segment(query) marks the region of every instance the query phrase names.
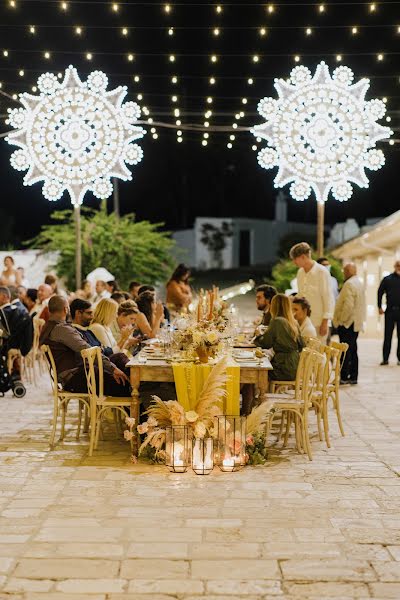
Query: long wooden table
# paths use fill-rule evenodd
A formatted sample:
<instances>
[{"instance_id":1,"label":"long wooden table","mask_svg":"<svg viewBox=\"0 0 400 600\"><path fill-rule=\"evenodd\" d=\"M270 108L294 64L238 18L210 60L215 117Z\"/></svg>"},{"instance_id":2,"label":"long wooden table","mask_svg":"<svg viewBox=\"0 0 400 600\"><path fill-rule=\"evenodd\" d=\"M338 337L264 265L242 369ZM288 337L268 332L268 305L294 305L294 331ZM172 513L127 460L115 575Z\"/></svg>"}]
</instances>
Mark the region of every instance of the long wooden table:
<instances>
[{"instance_id":1,"label":"long wooden table","mask_svg":"<svg viewBox=\"0 0 400 600\"><path fill-rule=\"evenodd\" d=\"M139 423L139 412L140 402L139 387L141 382L165 382L174 383L174 378L172 364L162 359L153 359L149 356L144 364L136 355L126 365L130 370L130 380L132 391L131 416L136 417L136 423ZM265 357L259 361L247 363L241 360L240 362L233 361L233 364L240 366L240 384L254 384L259 389L261 402L263 400L268 388L268 372L273 369L269 359ZM137 455L137 439L135 438L133 452Z\"/></svg>"}]
</instances>

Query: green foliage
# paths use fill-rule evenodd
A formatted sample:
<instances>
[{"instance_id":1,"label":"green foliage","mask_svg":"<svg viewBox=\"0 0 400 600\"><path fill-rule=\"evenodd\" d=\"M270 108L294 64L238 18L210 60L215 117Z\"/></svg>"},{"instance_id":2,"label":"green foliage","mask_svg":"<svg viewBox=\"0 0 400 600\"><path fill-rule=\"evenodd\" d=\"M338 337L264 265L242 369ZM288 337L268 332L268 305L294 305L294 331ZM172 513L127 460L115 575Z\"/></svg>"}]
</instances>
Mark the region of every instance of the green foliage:
<instances>
[{"instance_id":1,"label":"green foliage","mask_svg":"<svg viewBox=\"0 0 400 600\"><path fill-rule=\"evenodd\" d=\"M260 431L249 436L246 441L246 453L248 457L248 465L261 465L265 464L268 458L268 452L266 446L265 431Z\"/></svg>"},{"instance_id":2,"label":"green foliage","mask_svg":"<svg viewBox=\"0 0 400 600\"><path fill-rule=\"evenodd\" d=\"M115 213L107 214L105 205L98 211L85 208L81 208L82 262L82 271L84 276L97 267L103 266L113 274L122 288L126 288L130 280L134 279L149 284L154 284L166 279L172 268L174 262L171 253L174 243L169 233L160 231L161 224L154 224L147 221L135 222L135 216L131 214L118 218ZM75 289L75 228L73 210L55 211L51 217L56 223L43 226L39 235L25 243L31 247L40 248L44 251L58 251L59 255L55 267L58 276L65 278L67 286L71 289Z\"/></svg>"},{"instance_id":3,"label":"green foliage","mask_svg":"<svg viewBox=\"0 0 400 600\"><path fill-rule=\"evenodd\" d=\"M228 237L232 237L233 233L230 223L223 221L220 227L215 226L209 223L203 223L201 231L201 241L207 248L213 258L214 266L217 268L222 268L222 252L226 246L226 241Z\"/></svg>"},{"instance_id":4,"label":"green foliage","mask_svg":"<svg viewBox=\"0 0 400 600\"><path fill-rule=\"evenodd\" d=\"M284 293L286 289L290 289L291 285L290 283L296 276L298 269L290 259L281 259L272 269L271 279L267 282L276 287L278 291ZM331 273L338 281L339 287L343 282L342 263L329 254L325 254L325 256L329 261L331 265ZM315 260L317 255L312 255Z\"/></svg>"}]
</instances>

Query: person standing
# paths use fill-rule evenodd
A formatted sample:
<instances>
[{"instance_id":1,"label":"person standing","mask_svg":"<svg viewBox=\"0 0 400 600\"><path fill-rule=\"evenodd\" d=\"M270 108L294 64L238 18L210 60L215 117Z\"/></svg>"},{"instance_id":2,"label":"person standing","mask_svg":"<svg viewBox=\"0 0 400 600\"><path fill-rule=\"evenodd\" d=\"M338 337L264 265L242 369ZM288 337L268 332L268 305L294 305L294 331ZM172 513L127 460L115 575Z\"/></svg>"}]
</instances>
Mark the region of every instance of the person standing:
<instances>
[{"instance_id":1,"label":"person standing","mask_svg":"<svg viewBox=\"0 0 400 600\"><path fill-rule=\"evenodd\" d=\"M383 350L383 359L380 365L388 365L391 348L393 331L396 324L398 341L397 350L397 364L400 365L400 260L396 260L394 267L394 272L383 278L378 289L377 297L379 314L385 316L385 324ZM386 293L386 310L384 311L382 307L382 299Z\"/></svg>"},{"instance_id":2,"label":"person standing","mask_svg":"<svg viewBox=\"0 0 400 600\"><path fill-rule=\"evenodd\" d=\"M349 346L341 368L341 383L357 384L358 376L358 364L357 341L359 332L363 330L363 326L366 318L365 293L362 282L357 276L357 269L355 263L347 263L343 269L345 281L338 297L334 312L333 323L337 329L340 341L348 344Z\"/></svg>"},{"instance_id":3,"label":"person standing","mask_svg":"<svg viewBox=\"0 0 400 600\"><path fill-rule=\"evenodd\" d=\"M329 328L329 320L332 319L335 305L331 282L331 277L329 271L323 266L314 261L311 256L311 249L308 243L302 242L292 246L289 254L291 259L298 268L297 279L299 295L305 297L309 301L311 308L311 320L316 330L318 339L322 342L326 344Z\"/></svg>"}]
</instances>

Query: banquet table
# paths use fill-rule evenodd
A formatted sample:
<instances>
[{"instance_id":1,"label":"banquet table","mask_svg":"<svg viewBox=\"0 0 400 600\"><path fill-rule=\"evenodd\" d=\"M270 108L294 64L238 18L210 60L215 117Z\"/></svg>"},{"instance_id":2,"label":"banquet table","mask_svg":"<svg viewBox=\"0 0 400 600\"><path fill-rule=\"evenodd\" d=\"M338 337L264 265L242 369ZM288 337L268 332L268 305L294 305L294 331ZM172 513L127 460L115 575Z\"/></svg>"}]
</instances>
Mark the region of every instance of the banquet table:
<instances>
[{"instance_id":1,"label":"banquet table","mask_svg":"<svg viewBox=\"0 0 400 600\"><path fill-rule=\"evenodd\" d=\"M174 383L174 377L172 363L161 358L155 359L148 357L145 363L141 362L140 355L135 355L126 365L130 370L130 381L132 389L131 396L132 396L131 415L135 417L138 424L139 420L139 407L140 403L139 388L141 382L163 382ZM265 356L262 360L244 362L246 361L235 362L233 358L233 364L240 366L240 384L254 384L259 391L260 395L260 401L262 402L267 391L268 387L268 372L273 369L269 359ZM133 449L135 455L137 452L137 439Z\"/></svg>"}]
</instances>

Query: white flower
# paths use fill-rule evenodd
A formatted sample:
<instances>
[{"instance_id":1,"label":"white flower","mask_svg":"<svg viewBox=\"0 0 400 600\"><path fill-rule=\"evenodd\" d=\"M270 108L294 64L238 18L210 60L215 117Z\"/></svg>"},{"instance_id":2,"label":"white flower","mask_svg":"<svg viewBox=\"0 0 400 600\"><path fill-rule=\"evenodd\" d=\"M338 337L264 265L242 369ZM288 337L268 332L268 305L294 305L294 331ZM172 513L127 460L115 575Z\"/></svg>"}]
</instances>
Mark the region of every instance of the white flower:
<instances>
[{"instance_id":1,"label":"white flower","mask_svg":"<svg viewBox=\"0 0 400 600\"><path fill-rule=\"evenodd\" d=\"M214 344L218 342L219 338L219 336L214 332L212 331L207 334L207 340L210 344Z\"/></svg>"},{"instance_id":2,"label":"white flower","mask_svg":"<svg viewBox=\"0 0 400 600\"><path fill-rule=\"evenodd\" d=\"M149 416L147 423L149 427L156 427L158 425L158 421L153 416Z\"/></svg>"},{"instance_id":3,"label":"white flower","mask_svg":"<svg viewBox=\"0 0 400 600\"><path fill-rule=\"evenodd\" d=\"M193 343L196 345L198 345L202 343L203 341L203 335L201 332L195 331L194 330L193 337Z\"/></svg>"},{"instance_id":4,"label":"white flower","mask_svg":"<svg viewBox=\"0 0 400 600\"><path fill-rule=\"evenodd\" d=\"M203 438L206 434L207 431L205 426L203 422L199 421L198 421L195 426L194 429L194 433L196 438Z\"/></svg>"},{"instance_id":5,"label":"white flower","mask_svg":"<svg viewBox=\"0 0 400 600\"><path fill-rule=\"evenodd\" d=\"M191 423L194 423L199 417L199 416L196 412L192 410L185 413L186 420Z\"/></svg>"},{"instance_id":6,"label":"white flower","mask_svg":"<svg viewBox=\"0 0 400 600\"><path fill-rule=\"evenodd\" d=\"M137 426L137 430L139 434L144 434L148 432L148 429L149 427L147 422L146 422L142 424Z\"/></svg>"},{"instance_id":7,"label":"white flower","mask_svg":"<svg viewBox=\"0 0 400 600\"><path fill-rule=\"evenodd\" d=\"M126 417L125 422L128 426L128 427L132 428L135 424L135 418L131 417Z\"/></svg>"},{"instance_id":8,"label":"white flower","mask_svg":"<svg viewBox=\"0 0 400 600\"><path fill-rule=\"evenodd\" d=\"M129 430L124 430L124 439L128 441L132 440L134 436L133 432Z\"/></svg>"}]
</instances>

